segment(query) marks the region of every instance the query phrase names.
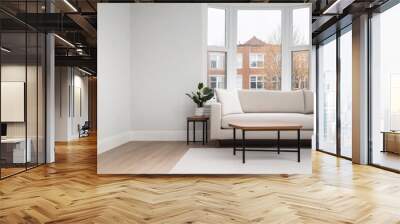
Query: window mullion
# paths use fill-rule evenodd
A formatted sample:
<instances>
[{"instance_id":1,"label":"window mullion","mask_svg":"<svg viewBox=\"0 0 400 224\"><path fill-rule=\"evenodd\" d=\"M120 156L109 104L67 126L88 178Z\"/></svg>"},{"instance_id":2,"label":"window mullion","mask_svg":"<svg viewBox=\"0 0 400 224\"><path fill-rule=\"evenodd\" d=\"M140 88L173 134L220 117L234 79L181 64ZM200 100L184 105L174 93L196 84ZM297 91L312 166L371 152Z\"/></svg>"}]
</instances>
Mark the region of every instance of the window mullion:
<instances>
[{"instance_id":1,"label":"window mullion","mask_svg":"<svg viewBox=\"0 0 400 224\"><path fill-rule=\"evenodd\" d=\"M290 49L292 36L291 32L292 26L292 16L291 9L287 8L283 8L285 9L282 9L282 28L281 33L282 31L281 39L282 53L281 84L281 90L287 91L291 90L291 56Z\"/></svg>"},{"instance_id":2,"label":"window mullion","mask_svg":"<svg viewBox=\"0 0 400 224\"><path fill-rule=\"evenodd\" d=\"M235 89L236 87L236 45L237 39L236 35L237 29L237 12L236 8L232 7L227 7L226 11L227 13L227 27L226 31L227 41L227 75L226 73L227 81L227 89Z\"/></svg>"}]
</instances>

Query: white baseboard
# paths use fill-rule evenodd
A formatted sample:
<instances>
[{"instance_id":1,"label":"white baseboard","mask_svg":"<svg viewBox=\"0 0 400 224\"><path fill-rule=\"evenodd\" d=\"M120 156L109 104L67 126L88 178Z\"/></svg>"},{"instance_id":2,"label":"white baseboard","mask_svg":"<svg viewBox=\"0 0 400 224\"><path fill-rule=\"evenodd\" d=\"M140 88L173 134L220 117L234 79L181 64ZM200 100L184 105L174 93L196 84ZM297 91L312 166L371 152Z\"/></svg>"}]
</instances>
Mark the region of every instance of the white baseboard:
<instances>
[{"instance_id":1,"label":"white baseboard","mask_svg":"<svg viewBox=\"0 0 400 224\"><path fill-rule=\"evenodd\" d=\"M131 141L182 141L186 139L186 132L184 131L141 131L135 130L137 131L131 131Z\"/></svg>"},{"instance_id":2,"label":"white baseboard","mask_svg":"<svg viewBox=\"0 0 400 224\"><path fill-rule=\"evenodd\" d=\"M98 141L98 149L97 154L100 154L110 150L128 142L131 141L131 134L128 130L128 132L123 133L113 136L109 137L105 139L101 140Z\"/></svg>"},{"instance_id":3,"label":"white baseboard","mask_svg":"<svg viewBox=\"0 0 400 224\"><path fill-rule=\"evenodd\" d=\"M186 130L172 130L160 131L158 130L152 131L145 130L147 131L138 130L134 130L136 131L131 131L131 141L186 141ZM196 129L196 139L201 141L202 137L202 130ZM191 128L189 132L190 140L192 140L193 133Z\"/></svg>"}]
</instances>

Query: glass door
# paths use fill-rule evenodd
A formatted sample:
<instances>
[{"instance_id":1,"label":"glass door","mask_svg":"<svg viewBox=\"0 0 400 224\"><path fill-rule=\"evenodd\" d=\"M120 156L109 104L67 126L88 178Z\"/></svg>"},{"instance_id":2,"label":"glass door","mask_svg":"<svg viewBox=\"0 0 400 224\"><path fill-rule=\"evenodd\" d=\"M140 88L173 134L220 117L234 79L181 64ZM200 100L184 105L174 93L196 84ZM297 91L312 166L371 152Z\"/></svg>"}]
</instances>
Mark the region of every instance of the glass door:
<instances>
[{"instance_id":1,"label":"glass door","mask_svg":"<svg viewBox=\"0 0 400 224\"><path fill-rule=\"evenodd\" d=\"M351 26L342 31L340 38L340 155L344 157L351 158L352 156L352 35Z\"/></svg>"},{"instance_id":2,"label":"glass door","mask_svg":"<svg viewBox=\"0 0 400 224\"><path fill-rule=\"evenodd\" d=\"M45 87L46 41L45 34L19 21L15 20L4 13L0 12L0 32L0 94L0 115L1 133L0 156L0 179L16 174L44 163L46 158L45 141ZM25 13L43 13L44 9L41 7L45 1L33 1L31 2L20 2L18 12L22 14ZM1 2L0 6L8 4ZM4 23L6 21L11 24Z\"/></svg>"},{"instance_id":3,"label":"glass door","mask_svg":"<svg viewBox=\"0 0 400 224\"><path fill-rule=\"evenodd\" d=\"M398 21L400 21L400 3L387 10L379 14L375 14L371 19L372 49L371 60L372 71L370 80L370 138L371 142L370 147L370 163L377 166L393 170L400 171L400 76L400 65L398 57L400 50L400 34L395 27L398 27Z\"/></svg>"},{"instance_id":4,"label":"glass door","mask_svg":"<svg viewBox=\"0 0 400 224\"><path fill-rule=\"evenodd\" d=\"M0 88L1 92L0 106L1 116L1 143L0 147L1 153L1 177L3 178L26 170L27 163L31 162L32 151L27 150L27 146L26 135L27 131L26 118L26 107L25 103L26 95L26 76L27 72L26 57L27 50L26 45L26 32L1 33L1 84Z\"/></svg>"},{"instance_id":5,"label":"glass door","mask_svg":"<svg viewBox=\"0 0 400 224\"><path fill-rule=\"evenodd\" d=\"M336 44L336 36L334 36L318 46L318 60L317 62L319 67L318 72L318 91L317 95L318 111L318 149L330 153L336 154L337 149L336 142L336 134L337 130L336 119L336 94L337 96L336 79L337 75L336 68L336 51L337 53Z\"/></svg>"}]
</instances>

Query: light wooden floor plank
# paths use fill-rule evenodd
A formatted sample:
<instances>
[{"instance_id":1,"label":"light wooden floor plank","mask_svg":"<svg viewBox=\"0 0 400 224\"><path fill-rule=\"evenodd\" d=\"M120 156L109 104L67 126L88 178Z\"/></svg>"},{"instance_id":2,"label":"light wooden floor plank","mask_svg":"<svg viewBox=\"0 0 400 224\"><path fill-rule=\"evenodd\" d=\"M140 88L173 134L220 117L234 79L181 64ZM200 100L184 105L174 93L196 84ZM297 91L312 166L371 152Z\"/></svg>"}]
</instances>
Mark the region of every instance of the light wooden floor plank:
<instances>
[{"instance_id":1,"label":"light wooden floor plank","mask_svg":"<svg viewBox=\"0 0 400 224\"><path fill-rule=\"evenodd\" d=\"M0 223L175 223L328 223L400 223L400 175L368 166L353 165L351 162L318 152L313 152L313 175L306 175L214 176L166 176L96 175L96 139L92 137L65 144L56 144L56 163L43 166L4 180L0 181ZM185 143L171 143L183 148ZM160 143L154 143L158 148Z\"/></svg>"}]
</instances>

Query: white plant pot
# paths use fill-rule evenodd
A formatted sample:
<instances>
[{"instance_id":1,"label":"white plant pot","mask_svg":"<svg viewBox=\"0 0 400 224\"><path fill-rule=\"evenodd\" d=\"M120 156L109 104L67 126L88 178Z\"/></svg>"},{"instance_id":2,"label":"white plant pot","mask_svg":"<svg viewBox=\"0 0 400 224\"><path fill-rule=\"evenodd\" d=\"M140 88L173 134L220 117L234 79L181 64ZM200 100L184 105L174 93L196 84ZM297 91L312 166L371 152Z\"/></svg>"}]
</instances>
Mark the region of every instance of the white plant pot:
<instances>
[{"instance_id":1,"label":"white plant pot","mask_svg":"<svg viewBox=\"0 0 400 224\"><path fill-rule=\"evenodd\" d=\"M203 116L205 111L204 112L204 107L197 107L195 111L195 115L198 116Z\"/></svg>"}]
</instances>

